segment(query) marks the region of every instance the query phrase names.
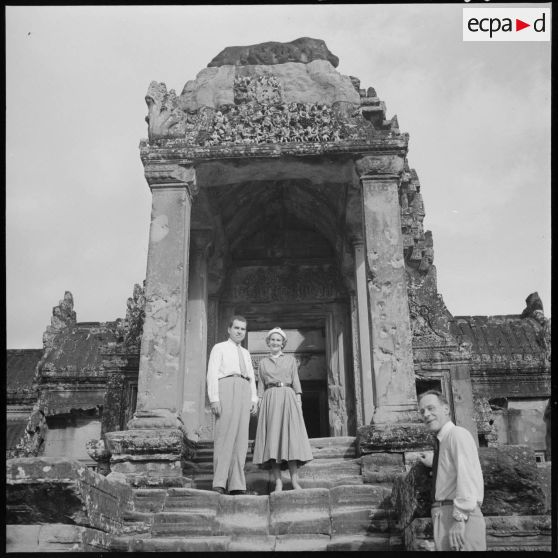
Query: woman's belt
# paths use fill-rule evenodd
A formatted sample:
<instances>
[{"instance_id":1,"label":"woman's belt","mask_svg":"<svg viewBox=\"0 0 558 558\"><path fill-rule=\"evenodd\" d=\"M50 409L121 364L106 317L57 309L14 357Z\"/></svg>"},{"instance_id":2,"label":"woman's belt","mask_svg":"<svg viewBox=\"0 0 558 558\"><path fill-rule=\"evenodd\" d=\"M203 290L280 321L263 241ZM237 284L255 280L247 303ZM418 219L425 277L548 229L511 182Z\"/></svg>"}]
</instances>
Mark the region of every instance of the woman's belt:
<instances>
[{"instance_id":1,"label":"woman's belt","mask_svg":"<svg viewBox=\"0 0 558 558\"><path fill-rule=\"evenodd\" d=\"M291 387L292 389L292 384L288 383L278 382L272 382L274 383L269 383L265 385L265 389L267 389L275 387Z\"/></svg>"}]
</instances>

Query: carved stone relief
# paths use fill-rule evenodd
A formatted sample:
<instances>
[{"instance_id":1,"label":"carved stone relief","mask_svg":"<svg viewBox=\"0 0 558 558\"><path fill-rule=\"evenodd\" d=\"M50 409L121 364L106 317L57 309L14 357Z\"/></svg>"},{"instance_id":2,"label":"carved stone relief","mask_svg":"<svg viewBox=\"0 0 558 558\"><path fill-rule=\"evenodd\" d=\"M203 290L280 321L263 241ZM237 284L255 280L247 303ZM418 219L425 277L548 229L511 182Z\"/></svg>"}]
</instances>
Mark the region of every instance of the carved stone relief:
<instances>
[{"instance_id":1,"label":"carved stone relief","mask_svg":"<svg viewBox=\"0 0 558 558\"><path fill-rule=\"evenodd\" d=\"M259 268L234 272L223 294L223 299L254 302L283 301L331 300L342 296L339 290L337 276L333 267L329 266L303 268L299 267L274 269L270 268Z\"/></svg>"}]
</instances>

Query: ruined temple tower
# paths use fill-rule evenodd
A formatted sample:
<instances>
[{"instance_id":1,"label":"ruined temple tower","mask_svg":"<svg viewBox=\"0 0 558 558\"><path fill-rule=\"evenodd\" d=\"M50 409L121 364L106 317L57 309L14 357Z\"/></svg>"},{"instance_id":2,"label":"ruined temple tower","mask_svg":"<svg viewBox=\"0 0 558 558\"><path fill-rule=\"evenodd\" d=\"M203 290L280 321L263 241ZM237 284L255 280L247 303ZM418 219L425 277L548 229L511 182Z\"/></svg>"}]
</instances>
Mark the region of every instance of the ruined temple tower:
<instances>
[{"instance_id":1,"label":"ruined temple tower","mask_svg":"<svg viewBox=\"0 0 558 558\"><path fill-rule=\"evenodd\" d=\"M304 412L311 437L359 435L384 447L404 435L422 438L418 415L411 328L418 323L446 351L444 359L454 361L446 311L436 292L435 271L432 265L432 238L422 230L423 209L418 179L407 163L408 135L399 131L396 117L386 119L386 108L373 89L361 90L359 79L338 73L338 60L321 40L303 38L286 44L274 43L225 49L177 94L161 83L152 82L147 93L149 138L140 143L140 155L153 197L146 283L146 308L141 350L136 413L127 431L109 435L113 456L138 443L137 451L169 456L184 432L190 441L212 440L212 424L205 393L206 358L213 344L225 339L228 318L234 313L246 316L249 324L248 347L256 361L265 348L262 342L264 332L277 324L290 332L289 350L298 357L304 393ZM178 474L178 462L158 461L162 477ZM429 299L432 319L417 311L421 297ZM438 319L438 333L431 328ZM472 419L463 418L472 429Z\"/></svg>"},{"instance_id":2,"label":"ruined temple tower","mask_svg":"<svg viewBox=\"0 0 558 558\"><path fill-rule=\"evenodd\" d=\"M7 552L77 550L93 552L298 551L395 551L432 549L431 477L417 455L432 449L432 440L417 414L417 394L436 387L448 398L453 422L470 430L477 442L486 486L483 504L489 550L550 550L550 326L537 293L529 294L523 314L500 316L452 316L437 291L431 232L423 230L424 211L417 174L407 164L408 134L401 133L372 88L361 89L359 79L337 72L338 61L321 40L307 39L225 49L178 94L153 81L148 90L148 139L141 142L140 153L152 199L146 282L128 299L126 317L112 322L78 322L71 292L55 307L40 350L8 351ZM212 346L226 337L227 321L235 313L248 318L247 345L255 365L266 351L265 332L278 324L289 334L286 350L297 358L303 391L303 412L315 459L300 469L301 490L273 491L272 474L246 458L247 494L234 496L212 492L213 423L206 394L207 357Z\"/></svg>"}]
</instances>

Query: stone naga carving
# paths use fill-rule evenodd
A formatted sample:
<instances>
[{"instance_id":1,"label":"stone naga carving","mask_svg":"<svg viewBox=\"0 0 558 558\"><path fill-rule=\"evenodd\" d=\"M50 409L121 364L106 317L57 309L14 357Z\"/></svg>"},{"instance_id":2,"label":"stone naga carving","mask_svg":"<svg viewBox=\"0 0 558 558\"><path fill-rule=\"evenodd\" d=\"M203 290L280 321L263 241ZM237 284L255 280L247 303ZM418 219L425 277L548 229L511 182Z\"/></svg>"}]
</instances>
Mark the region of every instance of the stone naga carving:
<instances>
[{"instance_id":1,"label":"stone naga carving","mask_svg":"<svg viewBox=\"0 0 558 558\"><path fill-rule=\"evenodd\" d=\"M339 63L339 58L331 53L323 40L303 37L288 43L281 43L272 41L249 46L239 46L227 47L222 51L209 63L207 67L215 67L227 65L243 66L248 65L271 65L292 62L308 63L314 60L328 60L335 68Z\"/></svg>"},{"instance_id":2,"label":"stone naga carving","mask_svg":"<svg viewBox=\"0 0 558 558\"><path fill-rule=\"evenodd\" d=\"M91 458L98 463L97 473L107 476L110 472L110 457L111 455L105 444L104 440L92 439L86 442L86 451Z\"/></svg>"},{"instance_id":3,"label":"stone naga carving","mask_svg":"<svg viewBox=\"0 0 558 558\"><path fill-rule=\"evenodd\" d=\"M551 319L545 317L542 302L537 292L529 294L526 300L526 307L521 314L521 318L531 318L540 324L541 328L537 335L536 340L537 342L544 352L544 360L546 365L550 366L551 358Z\"/></svg>"},{"instance_id":4,"label":"stone naga carving","mask_svg":"<svg viewBox=\"0 0 558 558\"><path fill-rule=\"evenodd\" d=\"M44 412L41 409L38 404L36 404L28 420L24 434L22 438L16 447L7 458L20 457L36 457L40 454L44 447L44 442L46 438L46 433L48 429Z\"/></svg>"},{"instance_id":5,"label":"stone naga carving","mask_svg":"<svg viewBox=\"0 0 558 558\"><path fill-rule=\"evenodd\" d=\"M186 120L185 113L178 107L178 98L173 88L168 92L165 84L152 81L149 87L145 98L148 108L148 114L145 119L148 124L148 134L150 140L172 136L173 137L183 136L186 129Z\"/></svg>"},{"instance_id":6,"label":"stone naga carving","mask_svg":"<svg viewBox=\"0 0 558 558\"><path fill-rule=\"evenodd\" d=\"M138 284L134 285L132 297L128 297L127 304L126 317L121 326L121 333L123 334L124 344L127 349L139 349L141 342L145 317L145 306L146 302L145 295L145 280L142 287Z\"/></svg>"}]
</instances>

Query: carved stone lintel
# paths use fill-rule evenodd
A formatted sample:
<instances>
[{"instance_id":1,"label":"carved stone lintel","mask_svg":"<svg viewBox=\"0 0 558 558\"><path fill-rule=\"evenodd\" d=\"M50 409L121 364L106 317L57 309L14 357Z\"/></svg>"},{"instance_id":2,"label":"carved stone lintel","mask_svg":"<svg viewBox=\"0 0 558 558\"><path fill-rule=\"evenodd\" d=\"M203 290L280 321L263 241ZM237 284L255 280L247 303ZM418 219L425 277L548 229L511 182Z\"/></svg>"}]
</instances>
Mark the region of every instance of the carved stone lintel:
<instances>
[{"instance_id":1,"label":"carved stone lintel","mask_svg":"<svg viewBox=\"0 0 558 558\"><path fill-rule=\"evenodd\" d=\"M355 169L360 179L375 180L398 179L404 168L405 162L405 158L404 153L399 153L395 154L389 154L367 155L355 160Z\"/></svg>"}]
</instances>

